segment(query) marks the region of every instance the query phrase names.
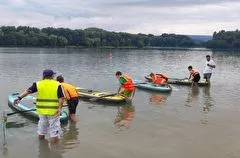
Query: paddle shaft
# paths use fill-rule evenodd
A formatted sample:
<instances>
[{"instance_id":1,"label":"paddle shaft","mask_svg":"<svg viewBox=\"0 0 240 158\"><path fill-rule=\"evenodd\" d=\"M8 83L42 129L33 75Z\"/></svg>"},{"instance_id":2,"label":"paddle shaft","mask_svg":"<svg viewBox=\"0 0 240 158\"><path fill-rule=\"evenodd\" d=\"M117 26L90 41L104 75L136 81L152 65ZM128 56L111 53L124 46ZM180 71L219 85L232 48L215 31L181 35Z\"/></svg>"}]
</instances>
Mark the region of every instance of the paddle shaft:
<instances>
[{"instance_id":1,"label":"paddle shaft","mask_svg":"<svg viewBox=\"0 0 240 158\"><path fill-rule=\"evenodd\" d=\"M5 113L3 111L2 118L2 126L3 140L3 146L7 145L6 144L6 127L7 117Z\"/></svg>"},{"instance_id":2,"label":"paddle shaft","mask_svg":"<svg viewBox=\"0 0 240 158\"><path fill-rule=\"evenodd\" d=\"M102 98L116 95L119 93L111 93L113 94L104 95L97 98L96 96L96 98L92 98L89 100L94 101L95 101Z\"/></svg>"},{"instance_id":3,"label":"paddle shaft","mask_svg":"<svg viewBox=\"0 0 240 158\"><path fill-rule=\"evenodd\" d=\"M33 111L37 110L35 109L28 109L30 110L18 111L10 113L5 114L8 116L13 115L19 113L23 113Z\"/></svg>"},{"instance_id":4,"label":"paddle shaft","mask_svg":"<svg viewBox=\"0 0 240 158\"><path fill-rule=\"evenodd\" d=\"M185 80L185 78L169 78L167 79L174 80Z\"/></svg>"}]
</instances>

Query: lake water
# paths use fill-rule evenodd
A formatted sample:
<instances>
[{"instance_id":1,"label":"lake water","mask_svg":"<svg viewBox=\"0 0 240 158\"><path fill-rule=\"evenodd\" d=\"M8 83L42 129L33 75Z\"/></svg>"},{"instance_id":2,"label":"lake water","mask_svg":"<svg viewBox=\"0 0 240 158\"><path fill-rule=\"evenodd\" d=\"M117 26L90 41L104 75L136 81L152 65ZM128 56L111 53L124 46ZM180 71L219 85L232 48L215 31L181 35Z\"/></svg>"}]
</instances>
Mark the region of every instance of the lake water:
<instances>
[{"instance_id":1,"label":"lake water","mask_svg":"<svg viewBox=\"0 0 240 158\"><path fill-rule=\"evenodd\" d=\"M41 79L43 69L50 68L65 77L65 81L75 85L90 89L103 91L116 92L118 84L114 74L119 70L131 76L137 80L144 80L144 76L152 72L163 72L174 78L183 78L188 76L187 66L191 65L202 72L205 64L205 55L211 54L217 65L211 80L212 84L210 88L206 87L193 88L186 86L173 85L173 91L169 94L165 94L137 89L135 96L131 104L127 103L116 106L106 106L110 104L103 103L80 101L77 111L77 116L80 122L75 125L70 123L63 127L61 140L58 145L50 147L46 141L38 142L36 131L37 124L20 115L13 115L8 117L9 127L7 131L7 144L5 148L1 147L1 157L13 158L17 157L36 158L58 157L74 158L84 157L89 158L144 158L148 157L155 158L163 157L168 158L240 158L240 99L239 95L240 81L240 52L214 52L203 49L179 50L110 50L67 48L0 48L0 77L1 81L0 88L0 111L12 112L7 103L8 94L25 90L34 82ZM128 119L122 120L123 116L127 115ZM1 136L0 143L4 144Z\"/></svg>"}]
</instances>

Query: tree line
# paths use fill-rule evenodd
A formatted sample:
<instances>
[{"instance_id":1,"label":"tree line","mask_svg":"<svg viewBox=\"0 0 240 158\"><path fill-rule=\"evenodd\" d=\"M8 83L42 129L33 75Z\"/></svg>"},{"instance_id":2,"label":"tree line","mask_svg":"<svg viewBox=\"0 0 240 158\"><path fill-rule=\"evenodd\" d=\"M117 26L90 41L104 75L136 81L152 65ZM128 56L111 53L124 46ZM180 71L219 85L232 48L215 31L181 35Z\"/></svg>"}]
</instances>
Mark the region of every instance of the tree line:
<instances>
[{"instance_id":1,"label":"tree line","mask_svg":"<svg viewBox=\"0 0 240 158\"><path fill-rule=\"evenodd\" d=\"M203 42L195 41L190 37L186 35L168 34L164 33L164 34L158 36L151 34L133 34L121 32L112 32L97 28L78 29L58 28L49 27L40 29L35 27L23 26L2 26L0 29L0 46L38 46L42 47L47 46L51 47L66 46L96 47L124 48L128 48L167 47L205 47L215 49L240 49L240 34L239 30L233 31L228 31L222 30L218 32L214 32L212 40L208 40L207 42Z\"/></svg>"},{"instance_id":2,"label":"tree line","mask_svg":"<svg viewBox=\"0 0 240 158\"><path fill-rule=\"evenodd\" d=\"M118 33L114 32L110 32L102 29L97 28L77 29L72 30L67 28L55 28L49 27L40 29L35 27L21 26L16 27L14 26L2 26L0 29L0 46L48 46L52 47L61 46L71 46L94 47L112 47L116 48L123 47L133 48L156 47L194 47L195 45L194 41L190 37L185 35L167 34L165 33L161 35L157 36L150 34L133 34L120 32Z\"/></svg>"},{"instance_id":3,"label":"tree line","mask_svg":"<svg viewBox=\"0 0 240 158\"><path fill-rule=\"evenodd\" d=\"M240 49L240 32L239 30L233 31L229 31L221 30L221 31L213 33L213 39L206 42L205 45L207 48L220 49Z\"/></svg>"}]
</instances>

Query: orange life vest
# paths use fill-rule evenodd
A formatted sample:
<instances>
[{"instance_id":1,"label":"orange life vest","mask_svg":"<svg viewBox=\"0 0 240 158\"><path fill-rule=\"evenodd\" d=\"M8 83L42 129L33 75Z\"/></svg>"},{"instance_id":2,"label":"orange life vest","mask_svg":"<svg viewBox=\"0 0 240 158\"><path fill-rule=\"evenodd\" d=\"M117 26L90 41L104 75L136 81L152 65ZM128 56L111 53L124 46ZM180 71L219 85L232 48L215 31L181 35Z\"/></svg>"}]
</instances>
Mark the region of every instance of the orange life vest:
<instances>
[{"instance_id":1,"label":"orange life vest","mask_svg":"<svg viewBox=\"0 0 240 158\"><path fill-rule=\"evenodd\" d=\"M122 85L121 87L126 90L130 90L131 91L135 89L135 86L134 85L131 77L127 75L122 75L122 77L127 81L123 84Z\"/></svg>"},{"instance_id":2,"label":"orange life vest","mask_svg":"<svg viewBox=\"0 0 240 158\"><path fill-rule=\"evenodd\" d=\"M197 74L199 74L199 71L197 69L193 69L190 71L190 75L194 76L193 77Z\"/></svg>"},{"instance_id":3,"label":"orange life vest","mask_svg":"<svg viewBox=\"0 0 240 158\"><path fill-rule=\"evenodd\" d=\"M75 98L79 96L77 90L75 89L77 88L72 85L65 83L61 83L62 86L64 90L65 98L68 100L72 99L70 98Z\"/></svg>"},{"instance_id":4,"label":"orange life vest","mask_svg":"<svg viewBox=\"0 0 240 158\"><path fill-rule=\"evenodd\" d=\"M162 84L166 82L167 81L167 77L164 75L163 74L159 75L154 74L151 78L153 83L156 84Z\"/></svg>"},{"instance_id":5,"label":"orange life vest","mask_svg":"<svg viewBox=\"0 0 240 158\"><path fill-rule=\"evenodd\" d=\"M162 73L156 75L162 76L161 77L166 79L166 82L168 80L168 76Z\"/></svg>"}]
</instances>

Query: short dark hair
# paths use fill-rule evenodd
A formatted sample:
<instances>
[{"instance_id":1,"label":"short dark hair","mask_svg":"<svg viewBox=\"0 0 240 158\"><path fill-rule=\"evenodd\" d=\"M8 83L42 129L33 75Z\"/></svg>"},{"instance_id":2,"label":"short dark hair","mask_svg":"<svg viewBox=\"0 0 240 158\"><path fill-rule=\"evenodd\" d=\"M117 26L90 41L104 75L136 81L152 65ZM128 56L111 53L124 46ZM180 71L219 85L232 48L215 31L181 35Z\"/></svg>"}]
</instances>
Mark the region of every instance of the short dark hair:
<instances>
[{"instance_id":1,"label":"short dark hair","mask_svg":"<svg viewBox=\"0 0 240 158\"><path fill-rule=\"evenodd\" d=\"M114 74L117 75L121 75L123 74L119 71L118 71Z\"/></svg>"},{"instance_id":2,"label":"short dark hair","mask_svg":"<svg viewBox=\"0 0 240 158\"><path fill-rule=\"evenodd\" d=\"M62 82L64 82L64 80L63 76L59 75L60 76L57 76L56 80L61 83Z\"/></svg>"},{"instance_id":3,"label":"short dark hair","mask_svg":"<svg viewBox=\"0 0 240 158\"><path fill-rule=\"evenodd\" d=\"M207 55L205 56L210 58L210 55Z\"/></svg>"},{"instance_id":4,"label":"short dark hair","mask_svg":"<svg viewBox=\"0 0 240 158\"><path fill-rule=\"evenodd\" d=\"M188 66L188 69L192 69L193 68L190 64L190 66Z\"/></svg>"},{"instance_id":5,"label":"short dark hair","mask_svg":"<svg viewBox=\"0 0 240 158\"><path fill-rule=\"evenodd\" d=\"M151 71L150 76L154 76L154 72L153 74Z\"/></svg>"}]
</instances>

